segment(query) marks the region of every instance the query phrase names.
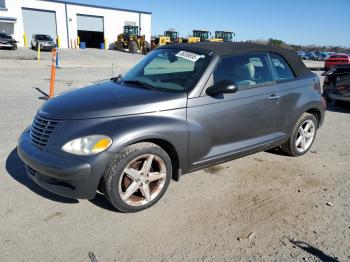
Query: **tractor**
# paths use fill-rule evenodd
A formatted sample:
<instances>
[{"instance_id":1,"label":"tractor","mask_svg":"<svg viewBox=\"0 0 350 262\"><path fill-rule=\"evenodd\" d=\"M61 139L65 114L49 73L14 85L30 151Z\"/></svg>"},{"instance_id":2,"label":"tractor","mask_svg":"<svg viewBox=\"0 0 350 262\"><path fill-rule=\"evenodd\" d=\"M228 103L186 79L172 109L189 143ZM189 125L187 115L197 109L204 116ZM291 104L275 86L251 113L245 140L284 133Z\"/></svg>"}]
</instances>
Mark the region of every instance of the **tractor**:
<instances>
[{"instance_id":1,"label":"tractor","mask_svg":"<svg viewBox=\"0 0 350 262\"><path fill-rule=\"evenodd\" d=\"M221 39L225 42L232 42L233 38L236 35L233 32L229 31L215 31L215 39Z\"/></svg>"},{"instance_id":2,"label":"tractor","mask_svg":"<svg viewBox=\"0 0 350 262\"><path fill-rule=\"evenodd\" d=\"M116 49L120 51L129 51L127 52L134 53L139 52L143 54L147 54L150 50L150 45L145 39L145 35L140 35L140 31L138 26L130 25L126 25L125 24L123 33L118 35L117 40L115 43L116 45Z\"/></svg>"}]
</instances>

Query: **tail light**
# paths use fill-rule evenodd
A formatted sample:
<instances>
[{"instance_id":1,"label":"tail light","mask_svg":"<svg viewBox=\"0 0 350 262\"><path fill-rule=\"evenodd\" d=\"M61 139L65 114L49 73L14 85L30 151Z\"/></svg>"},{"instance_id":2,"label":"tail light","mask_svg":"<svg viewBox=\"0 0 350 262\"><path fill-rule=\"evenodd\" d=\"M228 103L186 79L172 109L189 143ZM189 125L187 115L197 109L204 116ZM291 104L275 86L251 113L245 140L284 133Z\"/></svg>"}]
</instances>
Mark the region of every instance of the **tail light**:
<instances>
[{"instance_id":1,"label":"tail light","mask_svg":"<svg viewBox=\"0 0 350 262\"><path fill-rule=\"evenodd\" d=\"M327 104L325 99L322 95L321 99L321 103L323 107L323 109L326 109L327 108Z\"/></svg>"}]
</instances>

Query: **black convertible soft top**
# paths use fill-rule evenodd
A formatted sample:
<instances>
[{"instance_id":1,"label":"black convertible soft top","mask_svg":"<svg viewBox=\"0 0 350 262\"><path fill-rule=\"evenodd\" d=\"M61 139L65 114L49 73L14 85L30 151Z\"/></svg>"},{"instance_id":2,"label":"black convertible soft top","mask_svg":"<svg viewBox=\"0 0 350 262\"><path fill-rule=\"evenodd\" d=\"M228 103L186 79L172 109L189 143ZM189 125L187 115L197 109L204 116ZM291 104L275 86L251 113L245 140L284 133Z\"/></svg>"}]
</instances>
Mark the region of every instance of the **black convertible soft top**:
<instances>
[{"instance_id":1,"label":"black convertible soft top","mask_svg":"<svg viewBox=\"0 0 350 262\"><path fill-rule=\"evenodd\" d=\"M293 69L297 77L305 76L310 75L311 71L308 69L295 52L285 49L272 46L259 44L238 42L199 42L197 43L191 43L175 44L165 45L158 48L162 48L160 49L174 48L183 50L187 51L198 52L205 54L209 54L213 52L220 57L224 57L243 54L252 53L266 52L275 53L283 57L289 64Z\"/></svg>"}]
</instances>

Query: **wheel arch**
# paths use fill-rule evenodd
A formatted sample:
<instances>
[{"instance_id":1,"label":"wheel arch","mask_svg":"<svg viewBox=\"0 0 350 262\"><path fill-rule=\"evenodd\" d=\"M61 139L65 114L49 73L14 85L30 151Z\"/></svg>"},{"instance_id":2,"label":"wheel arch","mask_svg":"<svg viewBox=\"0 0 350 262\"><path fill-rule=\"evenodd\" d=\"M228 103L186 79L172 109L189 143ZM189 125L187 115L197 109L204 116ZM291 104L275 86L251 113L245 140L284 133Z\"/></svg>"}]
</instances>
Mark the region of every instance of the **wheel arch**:
<instances>
[{"instance_id":1,"label":"wheel arch","mask_svg":"<svg viewBox=\"0 0 350 262\"><path fill-rule=\"evenodd\" d=\"M169 141L163 138L146 138L148 139L143 139L136 141L134 141L127 146L134 144L145 142L148 142L153 143L157 145L163 149L169 156L172 164L172 179L176 181L178 181L180 176L181 176L179 154L175 146Z\"/></svg>"},{"instance_id":2,"label":"wheel arch","mask_svg":"<svg viewBox=\"0 0 350 262\"><path fill-rule=\"evenodd\" d=\"M118 143L118 147L112 149L113 153L118 153L122 149L128 146L139 143L146 142L154 143L163 149L169 156L171 160L173 169L172 176L174 180L178 181L183 171L187 171L187 158L182 157L180 155L184 153L182 148L178 148L179 145L176 145L176 143L171 141L169 138L163 135L153 135L147 134L149 135L137 136L133 137L132 139L124 140L124 143Z\"/></svg>"},{"instance_id":3,"label":"wheel arch","mask_svg":"<svg viewBox=\"0 0 350 262\"><path fill-rule=\"evenodd\" d=\"M314 115L317 120L317 128L319 128L321 126L322 122L322 114L320 109L315 107L311 107L313 108L310 108L304 111L307 113L311 113L310 114Z\"/></svg>"}]
</instances>

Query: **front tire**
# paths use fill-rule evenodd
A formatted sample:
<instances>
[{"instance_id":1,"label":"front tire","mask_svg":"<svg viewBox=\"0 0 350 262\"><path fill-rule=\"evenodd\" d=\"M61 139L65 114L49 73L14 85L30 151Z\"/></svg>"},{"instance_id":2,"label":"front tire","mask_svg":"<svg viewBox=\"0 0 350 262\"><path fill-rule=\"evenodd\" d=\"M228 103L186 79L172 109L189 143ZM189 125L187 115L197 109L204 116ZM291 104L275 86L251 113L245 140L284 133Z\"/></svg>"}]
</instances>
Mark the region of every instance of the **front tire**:
<instances>
[{"instance_id":1,"label":"front tire","mask_svg":"<svg viewBox=\"0 0 350 262\"><path fill-rule=\"evenodd\" d=\"M121 150L110 162L102 178L101 185L106 198L115 208L123 212L137 212L150 207L159 201L164 194L169 184L172 173L172 166L171 161L168 155L162 148L155 144L147 142L142 142L127 147Z\"/></svg>"},{"instance_id":2,"label":"front tire","mask_svg":"<svg viewBox=\"0 0 350 262\"><path fill-rule=\"evenodd\" d=\"M289 139L286 143L281 146L282 150L287 154L295 157L303 155L308 152L312 145L316 136L318 124L318 122L315 116L309 113L305 112L298 120L295 125L293 129L292 133Z\"/></svg>"},{"instance_id":3,"label":"front tire","mask_svg":"<svg viewBox=\"0 0 350 262\"><path fill-rule=\"evenodd\" d=\"M130 41L128 48L129 48L129 52L132 53L136 53L138 49L138 46L136 42L134 41Z\"/></svg>"}]
</instances>

